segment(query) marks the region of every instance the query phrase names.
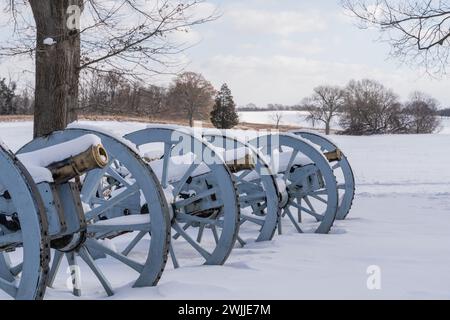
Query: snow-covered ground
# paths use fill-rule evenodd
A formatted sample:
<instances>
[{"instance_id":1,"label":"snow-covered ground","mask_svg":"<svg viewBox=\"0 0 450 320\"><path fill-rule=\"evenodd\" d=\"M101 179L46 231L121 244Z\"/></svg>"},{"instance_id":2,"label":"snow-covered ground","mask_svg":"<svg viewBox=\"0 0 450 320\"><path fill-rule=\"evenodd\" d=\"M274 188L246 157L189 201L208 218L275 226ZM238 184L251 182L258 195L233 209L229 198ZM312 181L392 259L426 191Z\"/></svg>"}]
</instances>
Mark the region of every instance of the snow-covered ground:
<instances>
[{"instance_id":1,"label":"snow-covered ground","mask_svg":"<svg viewBox=\"0 0 450 320\"><path fill-rule=\"evenodd\" d=\"M308 299L324 298L388 299L394 298L407 299L450 299L450 124L447 120L441 134L425 135L357 137L337 136L332 137L347 154L355 172L357 187L356 198L348 220L337 222L329 235L296 234L287 224L285 234L265 243L250 243L244 248L237 247L224 266L204 266L186 267L175 270L169 264L158 286L153 288L131 289L134 273L110 260L101 262L104 272L111 277L117 293L112 299ZM0 138L15 151L31 138L32 130L30 122L0 123ZM105 294L88 271L82 273L83 298L96 299L105 298ZM55 289L47 290L47 299L73 299L65 285L66 274L62 273L58 275ZM90 123L103 128L109 128L119 134L143 128L145 124L108 122ZM367 268L374 265L381 269L381 290L367 290Z\"/></svg>"},{"instance_id":2,"label":"snow-covered ground","mask_svg":"<svg viewBox=\"0 0 450 320\"><path fill-rule=\"evenodd\" d=\"M260 124L276 125L276 118L274 118L274 114L281 114L281 119L280 124L283 125L296 126L306 128L324 129L323 123L319 122L315 123L314 126L311 122L306 120L308 113L303 111L282 111L278 112L274 111L259 111L257 112L239 112L239 117L241 122ZM332 129L340 129L337 119L332 122Z\"/></svg>"},{"instance_id":3,"label":"snow-covered ground","mask_svg":"<svg viewBox=\"0 0 450 320\"><path fill-rule=\"evenodd\" d=\"M261 111L257 112L239 112L239 117L241 122L260 124L276 125L276 120L273 115L276 113L281 115L281 119L280 124L305 128L318 129L324 129L324 124L320 122L316 122L314 125L309 121L305 120L309 113L302 111L282 111L278 112L272 111ZM450 117L443 117L441 120L441 127L437 130L442 133L450 134ZM335 130L340 130L339 120L337 118L334 118L331 124L331 128Z\"/></svg>"}]
</instances>

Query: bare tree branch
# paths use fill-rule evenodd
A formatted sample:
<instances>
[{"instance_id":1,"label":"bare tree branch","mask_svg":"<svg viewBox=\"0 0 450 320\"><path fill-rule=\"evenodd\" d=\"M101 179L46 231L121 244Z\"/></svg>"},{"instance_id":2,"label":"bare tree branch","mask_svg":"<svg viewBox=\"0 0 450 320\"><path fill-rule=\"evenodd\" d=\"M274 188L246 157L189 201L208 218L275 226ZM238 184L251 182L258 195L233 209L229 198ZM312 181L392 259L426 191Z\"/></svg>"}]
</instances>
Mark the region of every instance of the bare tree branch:
<instances>
[{"instance_id":1,"label":"bare tree branch","mask_svg":"<svg viewBox=\"0 0 450 320\"><path fill-rule=\"evenodd\" d=\"M381 34L380 40L388 42L391 46L391 55L399 59L404 63L412 64L424 68L430 74L440 76L446 73L448 67L450 50L450 2L440 0L404 0L400 1L384 0L342 0L343 5L349 14L358 19L360 28L377 28Z\"/></svg>"}]
</instances>

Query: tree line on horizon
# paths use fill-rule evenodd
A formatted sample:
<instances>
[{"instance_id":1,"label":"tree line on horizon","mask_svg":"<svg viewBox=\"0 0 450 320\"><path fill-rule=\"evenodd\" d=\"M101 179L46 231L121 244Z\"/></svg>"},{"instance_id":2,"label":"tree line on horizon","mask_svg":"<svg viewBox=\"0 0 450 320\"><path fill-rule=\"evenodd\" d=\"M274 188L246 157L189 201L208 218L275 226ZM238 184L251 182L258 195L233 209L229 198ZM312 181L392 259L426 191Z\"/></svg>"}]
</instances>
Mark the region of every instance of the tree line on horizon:
<instances>
[{"instance_id":1,"label":"tree line on horizon","mask_svg":"<svg viewBox=\"0 0 450 320\"><path fill-rule=\"evenodd\" d=\"M227 129L236 126L239 122L236 106L230 89L227 84L223 84L219 90L215 89L212 84L199 73L189 72L182 73L175 77L169 86L146 85L142 82L133 81L117 72L99 72L95 71L88 74L81 79L79 87L79 100L77 114L82 115L113 116L140 117L147 118L151 121L162 121L186 122L191 126L197 121L209 121L218 128ZM34 111L34 101L28 89L20 91L15 82L0 78L0 115L31 115Z\"/></svg>"},{"instance_id":2,"label":"tree line on horizon","mask_svg":"<svg viewBox=\"0 0 450 320\"><path fill-rule=\"evenodd\" d=\"M218 90L199 73L185 72L173 79L169 86L146 85L141 82L134 82L116 72L92 72L80 82L78 115L91 115L145 117L152 121L164 120L175 121L185 121L191 126L198 120L211 122L215 127L226 129L236 126L239 122L237 111L274 111L273 120L278 128L282 115L276 117L278 111L303 111L308 113L307 119L314 125L319 122L324 124L326 134L330 134L332 121L337 120L343 129L342 134L359 135L406 133L433 133L439 126L439 116L450 116L450 109L439 109L440 104L436 99L422 92L413 92L408 101L402 103L396 93L377 81L366 79L358 81L352 80L344 87L325 85L314 88L313 94L295 106L288 106L280 104L270 104L265 108L259 108L252 103L243 108L237 108L229 87L225 84ZM0 115L33 114L33 97L27 88L16 94L17 86L14 82L0 79Z\"/></svg>"}]
</instances>

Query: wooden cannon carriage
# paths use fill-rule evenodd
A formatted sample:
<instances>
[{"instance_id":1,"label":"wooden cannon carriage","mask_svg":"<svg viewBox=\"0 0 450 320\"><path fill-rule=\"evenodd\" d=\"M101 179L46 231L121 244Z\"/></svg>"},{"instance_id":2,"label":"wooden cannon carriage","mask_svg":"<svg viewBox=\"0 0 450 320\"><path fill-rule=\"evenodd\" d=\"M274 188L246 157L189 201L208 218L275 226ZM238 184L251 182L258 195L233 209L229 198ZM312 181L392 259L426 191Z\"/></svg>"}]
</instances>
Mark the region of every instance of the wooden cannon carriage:
<instances>
[{"instance_id":1,"label":"wooden cannon carriage","mask_svg":"<svg viewBox=\"0 0 450 320\"><path fill-rule=\"evenodd\" d=\"M236 243L244 245L249 241L268 241L283 230L283 221L290 222L297 232L328 233L335 219L345 219L351 207L354 191L353 174L346 158L340 150L326 138L313 133L301 132L258 137L250 141L244 141L216 132L203 132L199 134L189 129L169 126L153 126L121 137L91 128L72 128L33 140L13 155L5 146L1 145L0 158L4 174L0 178L0 288L10 296L19 299L38 299L43 297L47 285L52 287L64 256L72 269L74 295L81 295L81 287L76 277L76 268L81 260L90 269L108 295L112 295L114 284L102 270L102 259L108 257L127 268L135 275L134 287L152 286L158 283L169 257L174 267L196 264L224 264Z\"/></svg>"}]
</instances>

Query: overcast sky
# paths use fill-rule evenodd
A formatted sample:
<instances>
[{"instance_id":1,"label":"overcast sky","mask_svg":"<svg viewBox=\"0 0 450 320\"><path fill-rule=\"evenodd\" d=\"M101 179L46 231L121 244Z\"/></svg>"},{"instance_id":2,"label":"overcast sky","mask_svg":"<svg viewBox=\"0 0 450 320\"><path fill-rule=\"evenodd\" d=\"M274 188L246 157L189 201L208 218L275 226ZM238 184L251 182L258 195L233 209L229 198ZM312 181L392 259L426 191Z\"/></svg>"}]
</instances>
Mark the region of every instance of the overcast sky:
<instances>
[{"instance_id":1,"label":"overcast sky","mask_svg":"<svg viewBox=\"0 0 450 320\"><path fill-rule=\"evenodd\" d=\"M196 36L202 41L188 53L190 61L189 69L201 72L217 86L226 81L230 86L239 105L244 105L251 102L261 105L269 103L295 104L299 102L312 91L315 86L323 84L345 85L350 79L372 78L381 81L396 91L404 100L412 90L422 90L437 97L445 106L450 106L450 77L438 80L425 76L422 71L400 66L398 61L389 58L389 45L377 41L379 35L376 31L360 30L355 27L355 21L344 14L338 0L320 0L310 1L288 0L214 0L208 1L218 6L223 14L221 19L203 26L196 28Z\"/></svg>"},{"instance_id":2,"label":"overcast sky","mask_svg":"<svg viewBox=\"0 0 450 320\"><path fill-rule=\"evenodd\" d=\"M444 106L450 107L450 76L437 80L429 77L419 70L399 65L398 61L389 58L389 45L376 41L379 35L374 31L360 30L355 27L355 21L345 15L337 0L320 0L310 1L288 0L209 0L207 5L202 6L201 12L207 13L217 7L222 15L220 19L202 26L198 26L182 39L198 44L186 52L187 70L200 72L218 88L224 82L229 84L238 105L245 105L252 102L262 107L270 103L297 104L306 96L310 95L314 87L323 84L344 85L351 79L373 78L380 81L396 91L405 100L411 91L422 90L438 98ZM10 73L23 79L33 78L26 70L33 70L29 62L14 62L2 60L0 64L0 76L5 77ZM6 28L2 28L3 34L0 40L5 37Z\"/></svg>"}]
</instances>

